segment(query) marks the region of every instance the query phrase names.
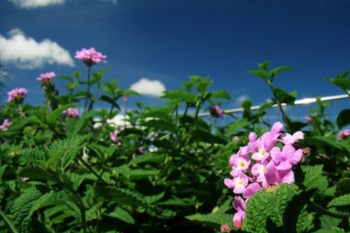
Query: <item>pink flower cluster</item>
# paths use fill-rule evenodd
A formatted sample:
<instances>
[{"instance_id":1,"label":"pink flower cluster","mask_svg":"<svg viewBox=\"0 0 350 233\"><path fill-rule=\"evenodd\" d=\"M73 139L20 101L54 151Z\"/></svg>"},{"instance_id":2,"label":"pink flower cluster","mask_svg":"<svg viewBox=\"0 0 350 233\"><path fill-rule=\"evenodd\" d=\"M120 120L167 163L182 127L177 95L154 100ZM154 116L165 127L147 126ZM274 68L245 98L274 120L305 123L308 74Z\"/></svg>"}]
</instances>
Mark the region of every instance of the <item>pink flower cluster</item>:
<instances>
[{"instance_id":1,"label":"pink flower cluster","mask_svg":"<svg viewBox=\"0 0 350 233\"><path fill-rule=\"evenodd\" d=\"M340 139L341 140L345 138L350 136L350 130L349 129L345 129L345 130L340 131L337 136L339 140Z\"/></svg>"},{"instance_id":2,"label":"pink flower cluster","mask_svg":"<svg viewBox=\"0 0 350 233\"><path fill-rule=\"evenodd\" d=\"M121 146L121 142L119 140L118 135L120 131L118 130L116 130L112 133L110 133L110 138L114 145L114 143L115 143L120 146Z\"/></svg>"},{"instance_id":3,"label":"pink flower cluster","mask_svg":"<svg viewBox=\"0 0 350 233\"><path fill-rule=\"evenodd\" d=\"M63 111L63 113L70 117L75 118L79 117L80 115L77 109L73 108L68 108L67 110Z\"/></svg>"},{"instance_id":4,"label":"pink flower cluster","mask_svg":"<svg viewBox=\"0 0 350 233\"><path fill-rule=\"evenodd\" d=\"M52 82L52 79L57 75L53 72L50 72L46 73L40 74L40 76L36 79L42 82L43 83L48 83Z\"/></svg>"},{"instance_id":5,"label":"pink flower cluster","mask_svg":"<svg viewBox=\"0 0 350 233\"><path fill-rule=\"evenodd\" d=\"M241 147L239 151L230 158L229 163L232 168L230 174L233 178L227 178L223 181L227 187L233 189L233 193L242 195L244 197L238 196L234 197L233 206L237 211L233 219L234 225L240 229L245 215L246 204L250 197L261 189L266 188L270 185L278 185L281 183L294 183L294 174L292 170L293 166L298 164L301 160L303 156L303 152L297 142L305 136L300 130L292 135L286 133L281 133L284 125L277 121L272 127L270 131L263 134L259 139L254 131L248 135L249 141L248 145Z\"/></svg>"},{"instance_id":6,"label":"pink flower cluster","mask_svg":"<svg viewBox=\"0 0 350 233\"><path fill-rule=\"evenodd\" d=\"M210 106L209 111L210 109L210 114L215 117L223 117L224 115L224 111L218 106Z\"/></svg>"},{"instance_id":7,"label":"pink flower cluster","mask_svg":"<svg viewBox=\"0 0 350 233\"><path fill-rule=\"evenodd\" d=\"M93 48L87 49L83 48L81 51L77 51L75 57L76 58L82 60L87 66L91 66L91 65L100 63L101 62L107 62L104 60L106 57L106 56L99 52L98 52Z\"/></svg>"},{"instance_id":8,"label":"pink flower cluster","mask_svg":"<svg viewBox=\"0 0 350 233\"><path fill-rule=\"evenodd\" d=\"M8 102L10 102L21 103L24 99L25 98L28 91L24 88L16 88L14 89L9 92L8 93Z\"/></svg>"},{"instance_id":9,"label":"pink flower cluster","mask_svg":"<svg viewBox=\"0 0 350 233\"><path fill-rule=\"evenodd\" d=\"M11 125L12 123L12 122L6 119L5 119L2 125L0 125L0 129L4 132L8 130L7 127Z\"/></svg>"}]
</instances>

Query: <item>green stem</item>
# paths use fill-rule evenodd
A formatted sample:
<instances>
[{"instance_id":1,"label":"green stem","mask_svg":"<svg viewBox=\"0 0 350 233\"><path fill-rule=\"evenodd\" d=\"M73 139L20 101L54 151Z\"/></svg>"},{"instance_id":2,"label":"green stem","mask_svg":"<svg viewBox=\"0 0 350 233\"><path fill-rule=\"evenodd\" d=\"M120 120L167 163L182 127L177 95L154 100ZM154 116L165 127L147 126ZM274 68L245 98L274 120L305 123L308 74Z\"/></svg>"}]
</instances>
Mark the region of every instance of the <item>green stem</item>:
<instances>
[{"instance_id":1,"label":"green stem","mask_svg":"<svg viewBox=\"0 0 350 233\"><path fill-rule=\"evenodd\" d=\"M84 106L84 113L85 113L88 103L90 95L90 82L91 70L91 66L88 66L88 73L87 88L87 93L88 97L87 95L86 100Z\"/></svg>"},{"instance_id":2,"label":"green stem","mask_svg":"<svg viewBox=\"0 0 350 233\"><path fill-rule=\"evenodd\" d=\"M307 203L310 205L315 209L319 211L324 214L328 215L332 217L339 218L346 218L350 217L350 215L348 214L335 213L330 211L314 202L310 201Z\"/></svg>"},{"instance_id":3,"label":"green stem","mask_svg":"<svg viewBox=\"0 0 350 233\"><path fill-rule=\"evenodd\" d=\"M101 180L104 184L109 185L106 181L102 179L102 176L97 174L91 167L88 163L87 163L80 157L78 157L78 160L82 163L83 163L85 167L95 175L98 179L99 180Z\"/></svg>"}]
</instances>

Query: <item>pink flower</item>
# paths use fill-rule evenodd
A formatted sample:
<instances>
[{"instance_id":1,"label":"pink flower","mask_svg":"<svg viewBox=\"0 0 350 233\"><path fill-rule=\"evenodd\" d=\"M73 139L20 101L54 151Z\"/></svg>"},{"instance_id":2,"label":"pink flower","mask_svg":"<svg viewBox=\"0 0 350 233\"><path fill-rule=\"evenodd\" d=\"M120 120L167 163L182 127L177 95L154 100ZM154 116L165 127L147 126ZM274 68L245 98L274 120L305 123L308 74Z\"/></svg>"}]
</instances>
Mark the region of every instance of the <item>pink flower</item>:
<instances>
[{"instance_id":1,"label":"pink flower","mask_svg":"<svg viewBox=\"0 0 350 233\"><path fill-rule=\"evenodd\" d=\"M233 176L235 176L241 172L244 172L247 168L248 170L249 164L250 166L250 161L246 159L236 155L235 157L234 155L232 160L230 160L230 164L232 164L233 169L230 174Z\"/></svg>"},{"instance_id":2,"label":"pink flower","mask_svg":"<svg viewBox=\"0 0 350 233\"><path fill-rule=\"evenodd\" d=\"M22 182L25 182L30 179L27 177L22 177L20 178Z\"/></svg>"},{"instance_id":3,"label":"pink flower","mask_svg":"<svg viewBox=\"0 0 350 233\"><path fill-rule=\"evenodd\" d=\"M11 125L12 123L12 122L6 119L5 119L2 125L0 125L0 129L4 132L8 130L7 127Z\"/></svg>"},{"instance_id":4,"label":"pink flower","mask_svg":"<svg viewBox=\"0 0 350 233\"><path fill-rule=\"evenodd\" d=\"M119 131L119 130L116 130L112 133L110 133L110 138L112 142L117 143L120 147L121 143L122 142L120 142L118 137Z\"/></svg>"},{"instance_id":5,"label":"pink flower","mask_svg":"<svg viewBox=\"0 0 350 233\"><path fill-rule=\"evenodd\" d=\"M285 144L292 144L296 142L298 142L298 140L303 139L304 139L304 134L300 131L295 132L293 135L291 135L287 133L281 135L281 139L282 139L281 141Z\"/></svg>"},{"instance_id":6,"label":"pink flower","mask_svg":"<svg viewBox=\"0 0 350 233\"><path fill-rule=\"evenodd\" d=\"M340 131L337 136L338 138L338 139L342 140L342 139L347 137L350 136L350 130L349 129L345 129L345 130Z\"/></svg>"},{"instance_id":7,"label":"pink flower","mask_svg":"<svg viewBox=\"0 0 350 233\"><path fill-rule=\"evenodd\" d=\"M260 190L261 190L261 188L260 184L256 183L251 183L251 185L250 183L244 192L243 195L244 198L248 198L250 197Z\"/></svg>"},{"instance_id":8,"label":"pink flower","mask_svg":"<svg viewBox=\"0 0 350 233\"><path fill-rule=\"evenodd\" d=\"M22 103L24 99L25 98L28 91L24 88L16 88L14 89L9 92L8 93L8 102Z\"/></svg>"},{"instance_id":9,"label":"pink flower","mask_svg":"<svg viewBox=\"0 0 350 233\"><path fill-rule=\"evenodd\" d=\"M294 174L292 170L278 170L274 164L273 161L269 161L271 162L266 166L265 175L266 180L268 185L274 184L272 185L278 185L281 183L286 183L290 184L294 182Z\"/></svg>"},{"instance_id":10,"label":"pink flower","mask_svg":"<svg viewBox=\"0 0 350 233\"><path fill-rule=\"evenodd\" d=\"M310 115L307 115L305 118L306 122L308 123L312 123L313 120Z\"/></svg>"},{"instance_id":11,"label":"pink flower","mask_svg":"<svg viewBox=\"0 0 350 233\"><path fill-rule=\"evenodd\" d=\"M226 225L222 225L220 228L220 232L230 232L230 228L228 224L224 224Z\"/></svg>"},{"instance_id":12,"label":"pink flower","mask_svg":"<svg viewBox=\"0 0 350 233\"><path fill-rule=\"evenodd\" d=\"M234 226L238 228L241 228L243 220L244 219L246 214L245 211L246 205L243 199L239 196L235 196L233 203L233 206L236 210L237 211L233 218Z\"/></svg>"},{"instance_id":13,"label":"pink flower","mask_svg":"<svg viewBox=\"0 0 350 233\"><path fill-rule=\"evenodd\" d=\"M218 106L210 106L210 114L215 117L223 117L224 115L224 111Z\"/></svg>"},{"instance_id":14,"label":"pink flower","mask_svg":"<svg viewBox=\"0 0 350 233\"><path fill-rule=\"evenodd\" d=\"M91 66L94 64L97 64L101 62L107 62L104 60L106 57L106 56L99 52L98 52L93 48L88 49L83 48L81 51L77 51L75 57L76 58L82 60L86 65L90 67Z\"/></svg>"},{"instance_id":15,"label":"pink flower","mask_svg":"<svg viewBox=\"0 0 350 233\"><path fill-rule=\"evenodd\" d=\"M73 108L68 108L67 110L63 111L63 113L70 117L75 118L79 117L80 115L77 109Z\"/></svg>"},{"instance_id":16,"label":"pink flower","mask_svg":"<svg viewBox=\"0 0 350 233\"><path fill-rule=\"evenodd\" d=\"M48 73L39 74L41 75L36 79L42 82L43 83L47 83L52 82L52 79L57 75L53 72L50 72Z\"/></svg>"},{"instance_id":17,"label":"pink flower","mask_svg":"<svg viewBox=\"0 0 350 233\"><path fill-rule=\"evenodd\" d=\"M279 147L276 147L272 148L271 153L272 160L273 160L277 170L289 170L293 167L292 166L297 164L301 161L303 154L302 150L301 149L295 150L295 149L292 145L288 144L283 147L282 152Z\"/></svg>"}]
</instances>

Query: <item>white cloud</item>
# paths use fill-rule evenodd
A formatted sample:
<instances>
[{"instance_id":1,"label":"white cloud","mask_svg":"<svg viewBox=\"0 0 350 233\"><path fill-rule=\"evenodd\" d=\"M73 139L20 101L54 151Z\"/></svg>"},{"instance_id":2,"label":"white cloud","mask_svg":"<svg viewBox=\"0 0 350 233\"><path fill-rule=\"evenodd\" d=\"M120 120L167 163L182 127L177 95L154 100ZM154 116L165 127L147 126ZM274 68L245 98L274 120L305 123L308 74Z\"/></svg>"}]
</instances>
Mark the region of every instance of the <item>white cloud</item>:
<instances>
[{"instance_id":1,"label":"white cloud","mask_svg":"<svg viewBox=\"0 0 350 233\"><path fill-rule=\"evenodd\" d=\"M106 2L110 2L116 5L117 4L117 0L102 0L100 1Z\"/></svg>"},{"instance_id":2,"label":"white cloud","mask_svg":"<svg viewBox=\"0 0 350 233\"><path fill-rule=\"evenodd\" d=\"M0 36L0 55L3 62L11 63L15 64L18 68L23 69L31 69L38 68L46 64L57 64L61 65L74 66L74 62L68 51L63 48L56 43L48 39L38 42L32 38L26 36L20 29L17 28L10 31L8 39L1 35Z\"/></svg>"},{"instance_id":3,"label":"white cloud","mask_svg":"<svg viewBox=\"0 0 350 233\"><path fill-rule=\"evenodd\" d=\"M30 8L45 7L51 5L55 5L62 4L66 1L64 0L8 0L15 4L21 8Z\"/></svg>"},{"instance_id":4,"label":"white cloud","mask_svg":"<svg viewBox=\"0 0 350 233\"><path fill-rule=\"evenodd\" d=\"M150 80L146 78L141 78L139 81L131 85L129 89L136 91L140 94L141 94L158 97L161 96L162 92L166 90L164 84L157 80Z\"/></svg>"}]
</instances>

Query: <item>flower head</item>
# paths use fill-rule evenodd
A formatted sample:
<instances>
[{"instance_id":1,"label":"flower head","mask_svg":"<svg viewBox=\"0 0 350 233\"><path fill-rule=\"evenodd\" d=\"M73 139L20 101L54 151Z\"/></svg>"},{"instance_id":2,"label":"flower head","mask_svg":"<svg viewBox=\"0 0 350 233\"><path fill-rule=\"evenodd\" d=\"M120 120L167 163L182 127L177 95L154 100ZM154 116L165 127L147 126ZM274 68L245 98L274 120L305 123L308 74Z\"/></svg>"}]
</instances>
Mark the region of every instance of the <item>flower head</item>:
<instances>
[{"instance_id":1,"label":"flower head","mask_svg":"<svg viewBox=\"0 0 350 233\"><path fill-rule=\"evenodd\" d=\"M67 110L63 111L64 114L70 117L75 118L79 117L80 115L77 109L73 108L68 108Z\"/></svg>"},{"instance_id":2,"label":"flower head","mask_svg":"<svg viewBox=\"0 0 350 233\"><path fill-rule=\"evenodd\" d=\"M8 102L21 103L22 103L27 94L28 91L24 88L16 88L14 89L9 92L8 93Z\"/></svg>"},{"instance_id":3,"label":"flower head","mask_svg":"<svg viewBox=\"0 0 350 233\"><path fill-rule=\"evenodd\" d=\"M349 129L345 129L345 130L340 131L337 136L340 140L350 136L350 130Z\"/></svg>"},{"instance_id":4,"label":"flower head","mask_svg":"<svg viewBox=\"0 0 350 233\"><path fill-rule=\"evenodd\" d=\"M112 133L110 133L110 138L113 143L117 143L120 147L121 143L119 140L118 135L120 131L118 130L116 130Z\"/></svg>"},{"instance_id":5,"label":"flower head","mask_svg":"<svg viewBox=\"0 0 350 233\"><path fill-rule=\"evenodd\" d=\"M210 106L210 114L215 117L223 117L224 115L224 111L218 106Z\"/></svg>"},{"instance_id":6,"label":"flower head","mask_svg":"<svg viewBox=\"0 0 350 233\"><path fill-rule=\"evenodd\" d=\"M40 74L40 76L36 79L42 82L43 84L46 83L52 82L52 79L57 75L53 72L50 72L46 73Z\"/></svg>"},{"instance_id":7,"label":"flower head","mask_svg":"<svg viewBox=\"0 0 350 233\"><path fill-rule=\"evenodd\" d=\"M106 57L106 56L99 52L98 52L93 48L87 49L83 48L81 51L77 51L75 57L76 58L82 60L86 65L90 67L91 66L94 64L97 64L101 62L107 62L104 60Z\"/></svg>"},{"instance_id":8,"label":"flower head","mask_svg":"<svg viewBox=\"0 0 350 233\"><path fill-rule=\"evenodd\" d=\"M11 125L12 123L12 122L6 119L5 119L2 125L0 125L0 129L4 132L8 130L7 127Z\"/></svg>"},{"instance_id":9,"label":"flower head","mask_svg":"<svg viewBox=\"0 0 350 233\"><path fill-rule=\"evenodd\" d=\"M226 225L221 225L220 230L220 232L230 232L230 228L228 224L224 224Z\"/></svg>"}]
</instances>

